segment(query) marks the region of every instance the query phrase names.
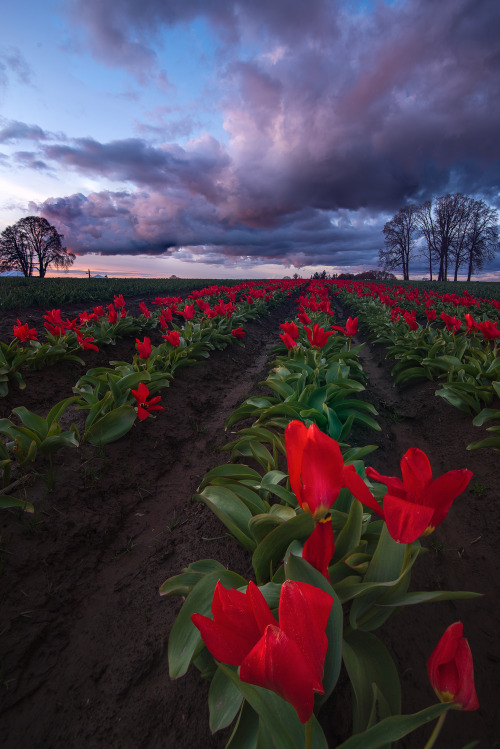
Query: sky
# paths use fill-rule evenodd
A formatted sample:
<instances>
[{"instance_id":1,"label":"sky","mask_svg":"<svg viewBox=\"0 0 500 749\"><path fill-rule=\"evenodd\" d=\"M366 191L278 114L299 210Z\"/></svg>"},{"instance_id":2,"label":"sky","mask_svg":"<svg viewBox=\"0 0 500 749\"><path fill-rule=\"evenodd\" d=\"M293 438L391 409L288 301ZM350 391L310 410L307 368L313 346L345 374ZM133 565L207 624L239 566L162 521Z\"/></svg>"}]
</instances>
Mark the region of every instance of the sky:
<instances>
[{"instance_id":1,"label":"sky","mask_svg":"<svg viewBox=\"0 0 500 749\"><path fill-rule=\"evenodd\" d=\"M420 203L448 193L463 192L500 209L500 2L494 0L198 0L5 0L0 29L0 231L26 215L44 215L64 236L63 244L77 255L71 276L93 271L114 276L241 278L308 276L314 271L353 272L377 268L384 226L406 203ZM500 254L485 269L484 278L500 281ZM414 278L425 277L425 261L409 267Z\"/></svg>"}]
</instances>

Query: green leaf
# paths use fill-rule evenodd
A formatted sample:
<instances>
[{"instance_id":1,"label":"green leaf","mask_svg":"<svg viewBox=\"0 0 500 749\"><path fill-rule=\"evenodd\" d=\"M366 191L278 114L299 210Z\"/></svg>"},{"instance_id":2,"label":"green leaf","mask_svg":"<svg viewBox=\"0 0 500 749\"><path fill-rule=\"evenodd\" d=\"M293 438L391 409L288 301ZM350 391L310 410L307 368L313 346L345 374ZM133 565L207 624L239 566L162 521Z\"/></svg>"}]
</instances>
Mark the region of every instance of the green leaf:
<instances>
[{"instance_id":1,"label":"green leaf","mask_svg":"<svg viewBox=\"0 0 500 749\"><path fill-rule=\"evenodd\" d=\"M258 545L253 554L252 563L258 583L263 581L269 579L271 568L277 565L283 558L287 548L292 541L296 539L304 541L309 537L314 529L314 522L312 517L306 513L301 513L277 527L266 536Z\"/></svg>"},{"instance_id":2,"label":"green leaf","mask_svg":"<svg viewBox=\"0 0 500 749\"><path fill-rule=\"evenodd\" d=\"M352 630L346 633L344 640L343 654L344 662L352 686L354 699L353 710L353 732L358 733L365 730L369 724L374 699L373 684L379 689L393 715L399 714L401 710L401 690L398 673L392 658L384 644L373 633L356 630Z\"/></svg>"},{"instance_id":3,"label":"green leaf","mask_svg":"<svg viewBox=\"0 0 500 749\"><path fill-rule=\"evenodd\" d=\"M305 733L305 727L300 721L294 708L287 702L271 691L242 682L235 671L223 664L218 664L219 668L233 681L245 699L257 713L265 728L272 738L273 749L304 749ZM325 736L316 718L313 716L312 744L315 749L328 749Z\"/></svg>"},{"instance_id":4,"label":"green leaf","mask_svg":"<svg viewBox=\"0 0 500 749\"><path fill-rule=\"evenodd\" d=\"M34 513L34 506L30 503L26 501L21 500L9 495L1 494L0 497L0 509L6 509L14 507L21 509L29 513Z\"/></svg>"},{"instance_id":5,"label":"green leaf","mask_svg":"<svg viewBox=\"0 0 500 749\"><path fill-rule=\"evenodd\" d=\"M244 578L228 570L217 570L204 576L195 586L187 597L171 630L168 646L169 673L171 678L175 679L185 674L197 649L202 643L200 632L191 621L191 615L196 612L205 615L210 614L214 591L218 580L227 588L238 588L246 584Z\"/></svg>"},{"instance_id":6,"label":"green leaf","mask_svg":"<svg viewBox=\"0 0 500 749\"><path fill-rule=\"evenodd\" d=\"M199 492L210 483L213 478L222 477L229 478L235 481L239 481L245 479L254 479L260 483L261 479L261 475L253 469L245 465L239 464L229 464L221 465L211 470L204 476L203 480L198 489Z\"/></svg>"},{"instance_id":7,"label":"green leaf","mask_svg":"<svg viewBox=\"0 0 500 749\"><path fill-rule=\"evenodd\" d=\"M384 719L361 734L354 735L337 747L337 749L379 749L403 738L413 731L435 720L453 706L449 703L440 703L431 706L417 713L406 715L395 715ZM475 742L468 746L476 746Z\"/></svg>"},{"instance_id":8,"label":"green leaf","mask_svg":"<svg viewBox=\"0 0 500 749\"><path fill-rule=\"evenodd\" d=\"M355 500L351 505L347 521L335 540L335 550L333 559L336 561L342 558L351 550L358 546L361 537L363 517L363 506L359 501Z\"/></svg>"},{"instance_id":9,"label":"green leaf","mask_svg":"<svg viewBox=\"0 0 500 749\"><path fill-rule=\"evenodd\" d=\"M211 682L208 695L209 719L209 726L212 733L227 727L231 724L240 709L243 699L242 695L232 680L228 678L220 668L218 668Z\"/></svg>"},{"instance_id":10,"label":"green leaf","mask_svg":"<svg viewBox=\"0 0 500 749\"><path fill-rule=\"evenodd\" d=\"M251 518L248 524L248 527L258 545L274 528L286 521L274 513L262 513Z\"/></svg>"},{"instance_id":11,"label":"green leaf","mask_svg":"<svg viewBox=\"0 0 500 749\"><path fill-rule=\"evenodd\" d=\"M236 725L230 738L226 745L226 749L257 749L258 736L259 730L259 719L257 714L245 699L242 706Z\"/></svg>"},{"instance_id":12,"label":"green leaf","mask_svg":"<svg viewBox=\"0 0 500 749\"><path fill-rule=\"evenodd\" d=\"M37 435L42 440L47 434L49 427L49 425L45 419L38 415L29 411L28 409L23 406L12 409L14 414L15 413L25 426Z\"/></svg>"},{"instance_id":13,"label":"green leaf","mask_svg":"<svg viewBox=\"0 0 500 749\"><path fill-rule=\"evenodd\" d=\"M248 534L248 525L251 518L252 514L243 501L235 494L223 486L207 486L203 491L194 497L204 502L224 524L242 546L250 552L254 550L256 545L254 539Z\"/></svg>"},{"instance_id":14,"label":"green leaf","mask_svg":"<svg viewBox=\"0 0 500 749\"><path fill-rule=\"evenodd\" d=\"M99 446L115 442L129 432L133 425L136 419L136 410L130 405L124 405L110 411L101 418L95 421L89 429L85 433L84 438L93 445Z\"/></svg>"}]
</instances>

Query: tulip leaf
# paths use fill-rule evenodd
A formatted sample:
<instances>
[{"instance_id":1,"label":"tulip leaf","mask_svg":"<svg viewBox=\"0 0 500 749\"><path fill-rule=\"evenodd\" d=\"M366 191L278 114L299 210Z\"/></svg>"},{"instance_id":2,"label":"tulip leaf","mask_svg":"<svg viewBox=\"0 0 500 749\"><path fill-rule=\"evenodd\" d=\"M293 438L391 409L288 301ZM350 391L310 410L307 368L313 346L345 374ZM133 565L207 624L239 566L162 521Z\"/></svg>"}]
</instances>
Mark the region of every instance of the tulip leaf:
<instances>
[{"instance_id":1,"label":"tulip leaf","mask_svg":"<svg viewBox=\"0 0 500 749\"><path fill-rule=\"evenodd\" d=\"M246 479L254 479L259 482L261 481L261 475L253 469L245 465L239 464L230 464L221 465L211 470L204 476L203 480L198 489L199 492L210 483L213 478L221 478L219 477L229 478L235 481Z\"/></svg>"},{"instance_id":2,"label":"tulip leaf","mask_svg":"<svg viewBox=\"0 0 500 749\"><path fill-rule=\"evenodd\" d=\"M384 607L388 606L395 607L404 606L435 601L458 600L477 598L484 594L470 591L424 591L420 592L414 592L397 594L390 598L390 603L379 602L379 606Z\"/></svg>"},{"instance_id":3,"label":"tulip leaf","mask_svg":"<svg viewBox=\"0 0 500 749\"><path fill-rule=\"evenodd\" d=\"M30 411L23 406L12 409L12 410L27 428L34 432L38 437L42 439L47 435L49 424L44 418Z\"/></svg>"},{"instance_id":4,"label":"tulip leaf","mask_svg":"<svg viewBox=\"0 0 500 749\"><path fill-rule=\"evenodd\" d=\"M219 668L218 667L211 681L208 696L209 718L209 726L212 733L227 727L231 724L240 709L243 699L242 695L232 680Z\"/></svg>"},{"instance_id":5,"label":"tulip leaf","mask_svg":"<svg viewBox=\"0 0 500 749\"><path fill-rule=\"evenodd\" d=\"M235 494L224 486L208 486L200 493L195 495L195 498L204 502L229 530L240 544L248 551L252 552L255 548L256 544L253 538L248 534L248 524L253 515L243 501Z\"/></svg>"},{"instance_id":6,"label":"tulip leaf","mask_svg":"<svg viewBox=\"0 0 500 749\"><path fill-rule=\"evenodd\" d=\"M136 410L130 405L123 405L118 408L112 410L96 421L92 425L85 433L85 439L91 444L95 446L99 446L115 442L129 432L133 425L136 419Z\"/></svg>"},{"instance_id":7,"label":"tulip leaf","mask_svg":"<svg viewBox=\"0 0 500 749\"><path fill-rule=\"evenodd\" d=\"M197 649L201 646L202 642L200 633L191 620L191 614L198 613L209 616L216 583L219 579L226 588L238 588L246 584L244 578L231 571L223 569L211 572L204 576L194 587L186 599L172 628L169 639L168 648L169 674L173 680L185 674Z\"/></svg>"},{"instance_id":8,"label":"tulip leaf","mask_svg":"<svg viewBox=\"0 0 500 749\"><path fill-rule=\"evenodd\" d=\"M337 747L337 749L379 749L403 738L413 731L435 720L451 707L450 703L440 703L431 706L419 712L407 715L395 715L384 719L364 732L354 735ZM469 747L477 745L473 742Z\"/></svg>"},{"instance_id":9,"label":"tulip leaf","mask_svg":"<svg viewBox=\"0 0 500 749\"><path fill-rule=\"evenodd\" d=\"M365 730L369 726L374 700L374 690L372 685L376 685L392 715L400 714L401 707L401 689L397 669L385 645L373 633L357 630L351 630L345 634L343 652L344 663L352 686L354 699L353 708L353 732L358 733Z\"/></svg>"},{"instance_id":10,"label":"tulip leaf","mask_svg":"<svg viewBox=\"0 0 500 749\"><path fill-rule=\"evenodd\" d=\"M363 505L358 501L353 501L350 508L347 521L335 540L335 550L333 558L335 562L345 556L349 551L358 546L361 537L363 516Z\"/></svg>"},{"instance_id":11,"label":"tulip leaf","mask_svg":"<svg viewBox=\"0 0 500 749\"><path fill-rule=\"evenodd\" d=\"M333 602L326 629L326 633L328 640L328 648L324 665L323 687L325 691L323 695L316 695L315 704L317 708L321 707L332 693L339 676L342 660L343 611L339 599L330 584L322 574L306 561L300 557L291 554L285 566L286 577L300 582L305 582L323 590L332 596Z\"/></svg>"},{"instance_id":12,"label":"tulip leaf","mask_svg":"<svg viewBox=\"0 0 500 749\"><path fill-rule=\"evenodd\" d=\"M263 513L258 515L253 516L248 523L248 527L252 534L257 544L261 542L269 532L270 532L286 521L274 513Z\"/></svg>"},{"instance_id":13,"label":"tulip leaf","mask_svg":"<svg viewBox=\"0 0 500 749\"><path fill-rule=\"evenodd\" d=\"M304 541L309 537L314 529L314 522L312 517L306 513L301 513L283 523L270 532L266 536L259 544L253 553L252 562L258 584L270 578L271 568L281 562L288 547L291 542L296 539Z\"/></svg>"},{"instance_id":14,"label":"tulip leaf","mask_svg":"<svg viewBox=\"0 0 500 749\"><path fill-rule=\"evenodd\" d=\"M238 719L232 734L226 746L226 749L257 749L258 736L259 730L259 718L257 714L245 699L244 699Z\"/></svg>"},{"instance_id":15,"label":"tulip leaf","mask_svg":"<svg viewBox=\"0 0 500 749\"><path fill-rule=\"evenodd\" d=\"M227 665L218 662L218 666L237 687L245 699L257 714L264 727L265 742L255 744L256 749L264 749L269 746L268 740L271 736L273 749L304 749L305 731L304 725L300 721L294 708L287 702L272 691L243 682L239 679L238 674ZM328 749L326 739L317 719L312 716L312 744L315 749ZM233 744L235 748L240 749L240 745Z\"/></svg>"},{"instance_id":16,"label":"tulip leaf","mask_svg":"<svg viewBox=\"0 0 500 749\"><path fill-rule=\"evenodd\" d=\"M0 496L0 509L6 509L14 507L19 508L26 512L30 513L34 513L34 507L31 503L8 495L2 494Z\"/></svg>"}]
</instances>

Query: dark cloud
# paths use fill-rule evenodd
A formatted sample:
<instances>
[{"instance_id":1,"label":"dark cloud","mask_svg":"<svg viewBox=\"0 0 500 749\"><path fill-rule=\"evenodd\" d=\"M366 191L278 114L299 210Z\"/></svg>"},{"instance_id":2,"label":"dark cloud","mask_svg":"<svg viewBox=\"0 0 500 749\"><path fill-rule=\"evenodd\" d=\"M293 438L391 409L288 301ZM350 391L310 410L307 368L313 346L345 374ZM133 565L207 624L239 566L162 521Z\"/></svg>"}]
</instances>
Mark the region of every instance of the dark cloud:
<instances>
[{"instance_id":1,"label":"dark cloud","mask_svg":"<svg viewBox=\"0 0 500 749\"><path fill-rule=\"evenodd\" d=\"M38 208L63 227L74 251L149 253L178 252L208 262L249 257L251 262L288 262L294 265L375 264L385 221L406 202L421 202L441 194L458 191L484 197L499 208L500 158L500 4L495 0L412 0L394 3L374 2L368 14L360 6L328 0L184 0L129 0L120 4L91 0L72 0L69 11L87 35L93 54L109 63L143 74L163 75L158 62L162 29L205 17L225 45L218 67L220 103L228 143L206 136L180 146L170 142L199 126L190 113L170 121L171 110L159 103L156 120L138 126L139 137L103 143L91 138L47 138L33 126L11 123L0 134L9 143L22 136L38 142L38 152L22 152L34 169L61 168L92 177L110 179L125 189L50 199Z\"/></svg>"}]
</instances>

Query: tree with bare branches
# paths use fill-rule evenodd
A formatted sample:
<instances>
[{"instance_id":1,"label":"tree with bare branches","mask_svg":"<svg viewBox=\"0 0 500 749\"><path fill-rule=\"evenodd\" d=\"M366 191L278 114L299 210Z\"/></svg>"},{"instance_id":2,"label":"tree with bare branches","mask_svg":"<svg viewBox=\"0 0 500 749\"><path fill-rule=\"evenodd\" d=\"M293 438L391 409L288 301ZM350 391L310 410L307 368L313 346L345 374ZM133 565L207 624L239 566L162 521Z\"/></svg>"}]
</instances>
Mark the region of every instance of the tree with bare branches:
<instances>
[{"instance_id":1,"label":"tree with bare branches","mask_svg":"<svg viewBox=\"0 0 500 749\"><path fill-rule=\"evenodd\" d=\"M13 268L22 271L26 277L34 275L37 270L40 277L45 277L48 266L52 264L56 267L66 269L75 261L75 255L62 246L63 235L59 233L45 218L36 216L29 216L19 220L16 224L7 227L0 235L0 261Z\"/></svg>"}]
</instances>

